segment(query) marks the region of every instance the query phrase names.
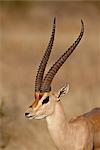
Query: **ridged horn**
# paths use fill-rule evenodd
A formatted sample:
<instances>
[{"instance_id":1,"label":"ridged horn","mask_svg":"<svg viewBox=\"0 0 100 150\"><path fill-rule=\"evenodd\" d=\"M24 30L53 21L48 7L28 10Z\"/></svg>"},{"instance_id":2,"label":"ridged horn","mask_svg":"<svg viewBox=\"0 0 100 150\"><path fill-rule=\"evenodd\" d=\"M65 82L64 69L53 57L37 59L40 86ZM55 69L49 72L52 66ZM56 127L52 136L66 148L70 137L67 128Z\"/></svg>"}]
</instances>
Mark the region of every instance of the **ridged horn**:
<instances>
[{"instance_id":1,"label":"ridged horn","mask_svg":"<svg viewBox=\"0 0 100 150\"><path fill-rule=\"evenodd\" d=\"M53 79L57 72L61 67L67 59L75 49L76 47L79 43L83 36L84 32L84 25L82 20L81 19L82 28L81 26L81 31L77 39L76 40L67 50L53 65L48 72L45 77L43 83L41 87L41 92L49 92L50 91L51 83Z\"/></svg>"},{"instance_id":2,"label":"ridged horn","mask_svg":"<svg viewBox=\"0 0 100 150\"><path fill-rule=\"evenodd\" d=\"M54 40L55 34L56 20L56 18L54 18L52 30L51 38L50 39L47 47L44 54L39 66L36 77L35 84L35 92L39 92L41 87L43 77L46 66L51 52Z\"/></svg>"}]
</instances>

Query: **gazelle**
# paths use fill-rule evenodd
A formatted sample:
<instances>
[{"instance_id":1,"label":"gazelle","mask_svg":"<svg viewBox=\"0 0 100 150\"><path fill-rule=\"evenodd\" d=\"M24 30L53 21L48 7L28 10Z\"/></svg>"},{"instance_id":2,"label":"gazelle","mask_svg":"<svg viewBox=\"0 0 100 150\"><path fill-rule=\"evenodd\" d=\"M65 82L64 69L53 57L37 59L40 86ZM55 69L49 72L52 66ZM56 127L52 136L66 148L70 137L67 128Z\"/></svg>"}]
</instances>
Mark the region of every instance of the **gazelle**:
<instances>
[{"instance_id":1,"label":"gazelle","mask_svg":"<svg viewBox=\"0 0 100 150\"><path fill-rule=\"evenodd\" d=\"M44 78L44 73L51 51L53 44L55 33L56 21L55 17L54 19L51 37L47 48L42 59L38 70L37 73L35 84L35 99L32 104L28 109L25 114L26 117L30 119L41 119L46 118L48 128L51 136L58 150L100 150L100 108L96 108L86 113L79 116L74 119L69 120L71 121L67 121L66 117L61 104L61 96L67 93L69 89L69 85L66 85L57 92L59 93L53 93L51 89L51 84L53 79L57 72L61 67L79 43L83 36L84 32L84 25L82 19L81 21L82 27L79 35L75 42L71 45L65 53L56 61L48 72Z\"/></svg>"}]
</instances>

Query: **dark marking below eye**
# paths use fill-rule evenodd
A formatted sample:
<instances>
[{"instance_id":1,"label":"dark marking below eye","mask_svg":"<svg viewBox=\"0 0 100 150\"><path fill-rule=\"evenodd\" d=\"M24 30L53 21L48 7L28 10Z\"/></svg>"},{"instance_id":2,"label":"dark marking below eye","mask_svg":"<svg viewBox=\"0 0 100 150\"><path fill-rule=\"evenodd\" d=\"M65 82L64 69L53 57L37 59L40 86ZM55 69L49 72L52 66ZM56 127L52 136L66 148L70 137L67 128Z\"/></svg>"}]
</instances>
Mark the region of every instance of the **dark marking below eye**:
<instances>
[{"instance_id":1,"label":"dark marking below eye","mask_svg":"<svg viewBox=\"0 0 100 150\"><path fill-rule=\"evenodd\" d=\"M48 103L49 101L49 96L42 101L42 105Z\"/></svg>"}]
</instances>

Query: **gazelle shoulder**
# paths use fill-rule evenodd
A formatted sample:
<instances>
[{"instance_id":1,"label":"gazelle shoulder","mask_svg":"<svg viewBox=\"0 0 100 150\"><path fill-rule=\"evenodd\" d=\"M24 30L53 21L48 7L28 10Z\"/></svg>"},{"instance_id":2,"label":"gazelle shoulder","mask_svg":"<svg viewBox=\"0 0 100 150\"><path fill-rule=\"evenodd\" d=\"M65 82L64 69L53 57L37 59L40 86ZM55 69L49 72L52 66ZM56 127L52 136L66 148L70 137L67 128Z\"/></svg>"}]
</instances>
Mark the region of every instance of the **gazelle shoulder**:
<instances>
[{"instance_id":1,"label":"gazelle shoulder","mask_svg":"<svg viewBox=\"0 0 100 150\"><path fill-rule=\"evenodd\" d=\"M77 126L78 127L79 125L79 129L81 127L86 129L87 128L91 128L92 130L93 126L89 119L82 115L80 116L75 117L71 119L70 119L69 123L73 125L73 126Z\"/></svg>"}]
</instances>

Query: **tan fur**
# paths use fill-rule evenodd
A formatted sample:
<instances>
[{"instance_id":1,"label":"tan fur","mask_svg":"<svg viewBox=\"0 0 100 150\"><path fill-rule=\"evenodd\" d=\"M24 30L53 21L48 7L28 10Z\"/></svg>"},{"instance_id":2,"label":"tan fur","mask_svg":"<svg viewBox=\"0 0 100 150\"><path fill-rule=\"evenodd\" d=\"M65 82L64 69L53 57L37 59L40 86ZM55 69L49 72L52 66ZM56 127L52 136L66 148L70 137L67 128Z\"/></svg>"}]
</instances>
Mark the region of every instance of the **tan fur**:
<instances>
[{"instance_id":1,"label":"tan fur","mask_svg":"<svg viewBox=\"0 0 100 150\"><path fill-rule=\"evenodd\" d=\"M59 103L56 103L55 112L51 115L46 118L49 131L53 140L55 144L59 150L92 150L93 145L93 141L94 129L92 125L86 117L81 116L77 118L72 121L72 120L68 122L65 117L64 112L62 108L60 101Z\"/></svg>"},{"instance_id":2,"label":"tan fur","mask_svg":"<svg viewBox=\"0 0 100 150\"><path fill-rule=\"evenodd\" d=\"M65 116L64 111L62 107L62 105L57 96L57 94L53 94L52 92L51 92L44 93L41 99L41 100L35 101L33 107L28 109L27 111L29 114L27 117L31 119L41 119L46 117L46 118L48 129L53 140L57 148L60 150L100 150L100 108L96 109L96 108L92 110L87 113L83 114L82 115L68 121ZM48 95L49 97L49 102L46 104L42 105L43 100L47 97ZM93 148L94 145L94 149Z\"/></svg>"}]
</instances>

